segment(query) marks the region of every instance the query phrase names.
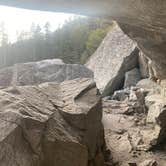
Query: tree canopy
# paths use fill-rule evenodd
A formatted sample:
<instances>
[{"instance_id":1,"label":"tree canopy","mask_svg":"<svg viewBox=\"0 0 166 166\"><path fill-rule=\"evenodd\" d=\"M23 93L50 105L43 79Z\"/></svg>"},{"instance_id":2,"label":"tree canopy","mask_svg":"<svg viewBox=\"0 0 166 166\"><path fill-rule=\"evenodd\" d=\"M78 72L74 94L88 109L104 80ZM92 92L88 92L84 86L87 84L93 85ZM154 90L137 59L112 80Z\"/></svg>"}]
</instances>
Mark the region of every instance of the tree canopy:
<instances>
[{"instance_id":1,"label":"tree canopy","mask_svg":"<svg viewBox=\"0 0 166 166\"><path fill-rule=\"evenodd\" d=\"M104 20L84 17L76 17L76 18L66 21L63 26L59 28L53 32L51 32L51 24L48 22L42 27L33 23L28 33L24 31L17 35L17 40L14 44L9 43L7 34L5 31L5 27L4 23L0 23L0 67L9 66L18 63L33 61L37 61L45 59L59 58L63 60L64 62L69 63L85 63L88 58L92 55L99 45L109 30L113 23Z\"/></svg>"}]
</instances>

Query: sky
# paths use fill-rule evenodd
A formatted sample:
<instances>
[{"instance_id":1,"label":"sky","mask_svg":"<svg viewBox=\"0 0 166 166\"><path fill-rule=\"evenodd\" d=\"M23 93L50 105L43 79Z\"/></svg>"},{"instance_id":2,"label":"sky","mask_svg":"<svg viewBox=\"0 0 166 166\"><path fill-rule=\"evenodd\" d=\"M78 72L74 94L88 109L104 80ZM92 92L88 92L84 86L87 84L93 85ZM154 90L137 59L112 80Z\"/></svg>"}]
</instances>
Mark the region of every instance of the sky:
<instances>
[{"instance_id":1,"label":"sky","mask_svg":"<svg viewBox=\"0 0 166 166\"><path fill-rule=\"evenodd\" d=\"M29 31L33 21L35 24L39 24L41 26L45 25L46 22L50 22L52 31L56 29L60 26L67 20L75 16L71 14L59 13L50 12L38 11L30 10L15 8L14 7L0 6L0 23L3 22L4 22L6 30L9 36L9 40L13 43L16 39L16 32L19 33L22 31Z\"/></svg>"}]
</instances>

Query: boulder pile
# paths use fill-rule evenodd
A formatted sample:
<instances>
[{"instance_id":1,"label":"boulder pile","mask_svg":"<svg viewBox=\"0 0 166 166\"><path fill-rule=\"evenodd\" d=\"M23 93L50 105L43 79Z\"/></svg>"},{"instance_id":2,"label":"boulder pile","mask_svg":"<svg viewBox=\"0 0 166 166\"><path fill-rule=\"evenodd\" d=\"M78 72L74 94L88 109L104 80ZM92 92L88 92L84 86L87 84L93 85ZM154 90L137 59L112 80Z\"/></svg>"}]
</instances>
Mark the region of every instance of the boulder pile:
<instances>
[{"instance_id":1,"label":"boulder pile","mask_svg":"<svg viewBox=\"0 0 166 166\"><path fill-rule=\"evenodd\" d=\"M105 38L95 53L91 56L89 60L86 64L86 66L94 72L94 78L96 82L97 86L102 94L105 96L112 94L116 90L123 88L125 76L125 73L137 67L138 67L138 57L139 51L135 42L134 42L126 35L123 32L118 25L115 24L115 25Z\"/></svg>"}]
</instances>

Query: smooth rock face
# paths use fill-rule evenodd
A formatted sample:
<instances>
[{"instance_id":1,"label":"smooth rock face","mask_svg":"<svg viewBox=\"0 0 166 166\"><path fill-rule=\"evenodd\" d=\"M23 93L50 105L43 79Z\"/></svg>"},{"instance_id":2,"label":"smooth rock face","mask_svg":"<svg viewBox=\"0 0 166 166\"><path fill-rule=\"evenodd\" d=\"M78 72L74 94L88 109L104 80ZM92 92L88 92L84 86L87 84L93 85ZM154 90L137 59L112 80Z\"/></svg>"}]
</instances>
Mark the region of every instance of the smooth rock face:
<instances>
[{"instance_id":1,"label":"smooth rock face","mask_svg":"<svg viewBox=\"0 0 166 166\"><path fill-rule=\"evenodd\" d=\"M56 83L46 83L34 86L18 86L5 88L0 90L0 166L16 166L20 165L25 166L77 166L103 166L103 151L105 147L103 133L103 127L101 121L102 117L101 100L93 81L88 79L78 79L71 81L66 81L60 84ZM98 165L93 164L97 161L101 163Z\"/></svg>"},{"instance_id":2,"label":"smooth rock face","mask_svg":"<svg viewBox=\"0 0 166 166\"><path fill-rule=\"evenodd\" d=\"M20 85L31 85L38 84L46 82L62 82L66 80L71 80L77 78L93 78L93 72L86 68L85 66L76 64L65 64L61 61L63 60L56 59L52 59L54 60L45 60L37 62L24 63L20 64L16 64L12 67L4 68L0 70L0 86Z\"/></svg>"},{"instance_id":3,"label":"smooth rock face","mask_svg":"<svg viewBox=\"0 0 166 166\"><path fill-rule=\"evenodd\" d=\"M125 77L124 88L131 87L132 86L136 86L137 83L139 83L137 82L141 80L141 76L140 72L138 68L135 68L125 73Z\"/></svg>"},{"instance_id":4,"label":"smooth rock face","mask_svg":"<svg viewBox=\"0 0 166 166\"><path fill-rule=\"evenodd\" d=\"M124 34L120 28L116 25L115 26L112 30L106 37L97 50L92 56L87 63L86 66L94 72L94 78L96 82L97 86L104 96L111 94L116 90L123 87L124 80L125 74L128 71L136 67L137 66L138 58L138 51L136 47L136 43L135 43Z\"/></svg>"}]
</instances>

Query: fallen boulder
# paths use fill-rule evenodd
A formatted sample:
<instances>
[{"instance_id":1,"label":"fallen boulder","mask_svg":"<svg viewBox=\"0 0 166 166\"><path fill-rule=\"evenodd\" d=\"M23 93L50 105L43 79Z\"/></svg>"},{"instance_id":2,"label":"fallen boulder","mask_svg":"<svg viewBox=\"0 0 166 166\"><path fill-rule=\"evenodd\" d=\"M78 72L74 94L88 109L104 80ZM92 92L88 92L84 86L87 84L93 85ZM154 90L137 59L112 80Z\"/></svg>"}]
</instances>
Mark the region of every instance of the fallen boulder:
<instances>
[{"instance_id":1,"label":"fallen boulder","mask_svg":"<svg viewBox=\"0 0 166 166\"><path fill-rule=\"evenodd\" d=\"M86 65L86 66L94 72L94 78L96 82L97 86L104 96L111 95L114 91L119 89L123 87L125 74L128 71L138 66L138 54L139 52L137 48L135 43L126 35L123 32L118 26L119 25L115 25L105 38L97 50L90 58Z\"/></svg>"},{"instance_id":2,"label":"fallen boulder","mask_svg":"<svg viewBox=\"0 0 166 166\"><path fill-rule=\"evenodd\" d=\"M148 128L149 129L142 130L141 133L143 137L143 141L146 148L149 149L155 147L153 146L157 146L160 144L165 140L166 136L166 125L165 121L166 117L166 106L165 99L163 96L159 95L150 95L146 97L145 101L148 108L148 114L146 120L146 124Z\"/></svg>"},{"instance_id":3,"label":"fallen boulder","mask_svg":"<svg viewBox=\"0 0 166 166\"><path fill-rule=\"evenodd\" d=\"M5 88L0 90L0 166L16 166L20 165L25 166L77 166L103 166L104 162L103 152L105 146L103 132L103 127L101 122L102 116L102 111L101 100L94 82L88 79L78 79L71 81L66 81L62 83L48 83L32 86L17 86Z\"/></svg>"},{"instance_id":4,"label":"fallen boulder","mask_svg":"<svg viewBox=\"0 0 166 166\"><path fill-rule=\"evenodd\" d=\"M62 82L66 80L72 80L78 78L93 78L93 72L86 68L85 66L76 64L64 64L61 60L57 59L52 59L54 60L45 60L37 62L24 63L20 64L16 64L12 67L4 68L0 70L0 86L20 85L31 85L38 84L46 82Z\"/></svg>"}]
</instances>

